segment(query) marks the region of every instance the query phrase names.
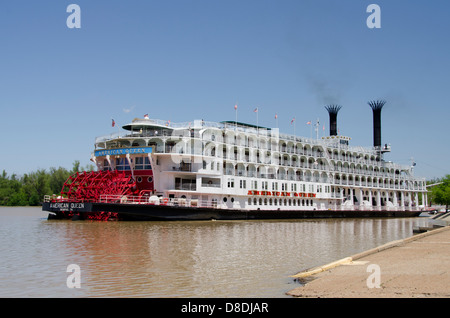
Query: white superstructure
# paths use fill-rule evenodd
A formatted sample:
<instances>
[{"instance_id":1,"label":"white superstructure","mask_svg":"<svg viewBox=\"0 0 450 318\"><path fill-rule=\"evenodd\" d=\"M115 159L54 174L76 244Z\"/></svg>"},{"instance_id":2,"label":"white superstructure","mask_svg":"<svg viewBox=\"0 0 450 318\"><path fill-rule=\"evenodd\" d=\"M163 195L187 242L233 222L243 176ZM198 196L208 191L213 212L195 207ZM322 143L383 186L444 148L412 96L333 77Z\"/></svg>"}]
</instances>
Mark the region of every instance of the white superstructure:
<instances>
[{"instance_id":1,"label":"white superstructure","mask_svg":"<svg viewBox=\"0 0 450 318\"><path fill-rule=\"evenodd\" d=\"M383 153L390 150L387 146L382 149L349 146L349 137L333 136L314 139L280 133L278 128L267 128L235 122L209 122L201 120L179 123L146 118L133 120L130 124L123 126L123 132L96 138L95 151L92 158L99 170L116 169L128 171L139 179L145 169L151 168L151 177L146 178L153 183L150 188L153 195L167 198L172 202L189 202L193 205L215 207L224 209L275 210L417 210L428 202L424 178L414 178L412 168L383 160Z\"/></svg>"}]
</instances>

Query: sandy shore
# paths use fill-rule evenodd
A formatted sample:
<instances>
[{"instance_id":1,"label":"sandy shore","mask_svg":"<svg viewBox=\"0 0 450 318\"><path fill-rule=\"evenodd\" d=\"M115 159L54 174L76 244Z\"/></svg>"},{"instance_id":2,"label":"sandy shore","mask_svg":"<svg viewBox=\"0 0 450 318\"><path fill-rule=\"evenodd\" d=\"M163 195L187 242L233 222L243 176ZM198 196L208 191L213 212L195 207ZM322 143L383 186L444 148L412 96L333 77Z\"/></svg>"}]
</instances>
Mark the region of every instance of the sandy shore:
<instances>
[{"instance_id":1,"label":"sandy shore","mask_svg":"<svg viewBox=\"0 0 450 318\"><path fill-rule=\"evenodd\" d=\"M357 254L329 264L295 275L304 285L288 292L287 294L295 297L336 298L392 298L399 297L408 298L421 297L450 298L450 226L438 229L386 244L377 248Z\"/></svg>"}]
</instances>

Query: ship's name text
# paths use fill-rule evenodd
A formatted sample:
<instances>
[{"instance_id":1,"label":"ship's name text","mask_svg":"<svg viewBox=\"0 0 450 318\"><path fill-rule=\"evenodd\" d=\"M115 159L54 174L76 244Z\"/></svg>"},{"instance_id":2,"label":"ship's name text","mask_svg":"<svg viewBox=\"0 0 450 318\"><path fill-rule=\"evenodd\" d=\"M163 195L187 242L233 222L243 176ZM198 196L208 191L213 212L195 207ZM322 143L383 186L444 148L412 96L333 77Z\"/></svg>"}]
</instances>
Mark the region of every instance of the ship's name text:
<instances>
[{"instance_id":1,"label":"ship's name text","mask_svg":"<svg viewBox=\"0 0 450 318\"><path fill-rule=\"evenodd\" d=\"M71 209L69 210L76 209L83 209L85 208L84 203L66 203L56 202L50 204L50 208L64 210L66 210Z\"/></svg>"},{"instance_id":2,"label":"ship's name text","mask_svg":"<svg viewBox=\"0 0 450 318\"><path fill-rule=\"evenodd\" d=\"M247 196L248 195L253 195L268 196L272 196L291 197L304 197L315 198L317 194L313 193L306 193L288 192L284 192L268 191L264 191L248 190Z\"/></svg>"}]
</instances>

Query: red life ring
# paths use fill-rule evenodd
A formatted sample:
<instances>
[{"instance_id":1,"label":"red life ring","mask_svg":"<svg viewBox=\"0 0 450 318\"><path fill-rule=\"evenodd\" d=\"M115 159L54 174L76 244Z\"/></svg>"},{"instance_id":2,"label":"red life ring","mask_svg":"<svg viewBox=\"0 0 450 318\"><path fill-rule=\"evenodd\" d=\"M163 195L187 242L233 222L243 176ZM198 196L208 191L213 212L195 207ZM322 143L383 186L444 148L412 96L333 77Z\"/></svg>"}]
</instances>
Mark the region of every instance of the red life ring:
<instances>
[{"instance_id":1,"label":"red life ring","mask_svg":"<svg viewBox=\"0 0 450 318\"><path fill-rule=\"evenodd\" d=\"M163 205L167 205L169 201L169 199L167 198L163 198L162 202L163 200L162 204L163 202Z\"/></svg>"}]
</instances>

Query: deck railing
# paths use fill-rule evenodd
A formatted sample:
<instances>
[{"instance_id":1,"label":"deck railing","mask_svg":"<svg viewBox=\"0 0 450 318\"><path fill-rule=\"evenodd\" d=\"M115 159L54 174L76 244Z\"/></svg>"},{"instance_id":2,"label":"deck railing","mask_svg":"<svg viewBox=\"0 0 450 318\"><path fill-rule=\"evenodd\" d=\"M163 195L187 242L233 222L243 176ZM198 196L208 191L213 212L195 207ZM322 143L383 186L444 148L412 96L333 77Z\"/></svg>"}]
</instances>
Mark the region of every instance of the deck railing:
<instances>
[{"instance_id":1,"label":"deck railing","mask_svg":"<svg viewBox=\"0 0 450 318\"><path fill-rule=\"evenodd\" d=\"M135 196L113 195L101 195L99 202L102 203L111 203L134 204L141 204L160 205L177 206L196 207L219 208L217 202L213 201L193 199L175 198L170 198L158 197L158 198L146 196Z\"/></svg>"}]
</instances>

